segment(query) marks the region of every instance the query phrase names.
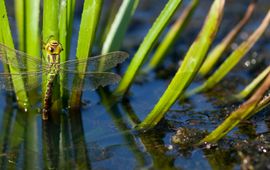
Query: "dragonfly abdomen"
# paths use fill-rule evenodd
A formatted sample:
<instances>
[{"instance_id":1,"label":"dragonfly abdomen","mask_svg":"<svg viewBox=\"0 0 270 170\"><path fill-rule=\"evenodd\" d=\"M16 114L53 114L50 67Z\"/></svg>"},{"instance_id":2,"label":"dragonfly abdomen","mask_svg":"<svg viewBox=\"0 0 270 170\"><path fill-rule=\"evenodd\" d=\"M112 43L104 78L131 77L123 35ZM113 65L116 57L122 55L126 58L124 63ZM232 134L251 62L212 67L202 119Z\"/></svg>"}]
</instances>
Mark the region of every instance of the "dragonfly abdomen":
<instances>
[{"instance_id":1,"label":"dragonfly abdomen","mask_svg":"<svg viewBox=\"0 0 270 170\"><path fill-rule=\"evenodd\" d=\"M48 77L47 86L46 84L46 89L45 93L43 106L42 117L43 120L47 120L48 118L49 111L51 106L51 102L52 90L53 83L55 76L55 74L49 74Z\"/></svg>"}]
</instances>

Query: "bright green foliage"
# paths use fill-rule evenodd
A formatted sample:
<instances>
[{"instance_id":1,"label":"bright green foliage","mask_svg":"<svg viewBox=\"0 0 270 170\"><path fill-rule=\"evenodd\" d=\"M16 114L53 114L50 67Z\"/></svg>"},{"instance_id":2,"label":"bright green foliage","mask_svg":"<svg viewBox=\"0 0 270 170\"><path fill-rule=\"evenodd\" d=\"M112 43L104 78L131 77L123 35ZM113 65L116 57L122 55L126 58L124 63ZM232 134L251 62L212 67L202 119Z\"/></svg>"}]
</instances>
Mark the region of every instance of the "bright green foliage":
<instances>
[{"instance_id":1,"label":"bright green foliage","mask_svg":"<svg viewBox=\"0 0 270 170\"><path fill-rule=\"evenodd\" d=\"M40 14L40 0L26 0L25 5L24 13L25 15L24 20L25 22L23 26L26 27L22 30L25 30L23 37L24 37L24 41L22 42L20 42L24 44L25 49L24 49L26 53L32 56L39 58L41 57L40 54L40 43L41 45L40 36L39 22ZM31 64L27 64L28 70L35 70L36 68L36 66ZM38 79L33 77L32 76L31 80L26 80L30 82L36 81L37 83ZM18 20L23 18L18 18ZM24 45L19 45L22 46Z\"/></svg>"},{"instance_id":2,"label":"bright green foliage","mask_svg":"<svg viewBox=\"0 0 270 170\"><path fill-rule=\"evenodd\" d=\"M159 36L165 28L167 24L168 23L178 7L181 3L181 0L169 0L164 8L147 34L133 58L130 64L118 87L115 91L115 95L121 95L125 93L126 92L133 81L136 75L143 63L146 59L147 58L150 51L154 45Z\"/></svg>"},{"instance_id":3,"label":"bright green foliage","mask_svg":"<svg viewBox=\"0 0 270 170\"><path fill-rule=\"evenodd\" d=\"M66 49L67 53L66 51L66 56L68 57L70 50L70 44L72 35L73 23L75 11L76 0L66 0L66 4L65 4L67 9L66 10L66 17L64 17L66 21L66 27L67 31L66 38L67 40L66 45L67 43ZM61 35L62 26L60 26L60 37ZM65 22L61 21L63 19L60 19L60 22L64 23ZM60 7L61 10L63 8L61 7ZM60 5L62 6L62 4ZM62 13L61 11L60 13Z\"/></svg>"},{"instance_id":4,"label":"bright green foliage","mask_svg":"<svg viewBox=\"0 0 270 170\"><path fill-rule=\"evenodd\" d=\"M158 47L156 51L146 67L144 71L146 71L146 72L152 69L157 67L160 64L167 53L171 48L181 33L187 25L191 19L192 15L193 15L194 11L198 5L199 4L199 0L194 0L190 2L189 6L185 9L181 15L170 29L170 30L167 34L164 39Z\"/></svg>"},{"instance_id":5,"label":"bright green foliage","mask_svg":"<svg viewBox=\"0 0 270 170\"><path fill-rule=\"evenodd\" d=\"M83 59L88 58L91 53L91 51L95 37L96 31L100 16L101 9L103 2L102 0L85 0L81 20L79 35L78 40L76 57L78 58L76 59ZM78 68L78 71L84 71L84 68Z\"/></svg>"},{"instance_id":6,"label":"bright green foliage","mask_svg":"<svg viewBox=\"0 0 270 170\"><path fill-rule=\"evenodd\" d=\"M25 31L26 29L25 36L26 50L25 50L27 54L32 55L30 56L40 57L40 31L39 27L40 7L40 0L27 0L26 3L26 8L25 12L26 16L25 21ZM30 68L34 66L29 65Z\"/></svg>"},{"instance_id":7,"label":"bright green foliage","mask_svg":"<svg viewBox=\"0 0 270 170\"><path fill-rule=\"evenodd\" d=\"M123 1L121 6L117 14L109 32L108 31L107 37L103 45L102 51L102 55L103 54L110 52L119 50L120 47L123 41L127 28L132 16L136 9L139 2L139 0L127 0Z\"/></svg>"},{"instance_id":8,"label":"bright green foliage","mask_svg":"<svg viewBox=\"0 0 270 170\"><path fill-rule=\"evenodd\" d=\"M70 50L70 44L72 32L72 28L73 20L75 9L75 0L60 0L59 15L59 40L61 43L64 50L61 53L60 63L65 61L69 59L68 58ZM63 99L67 99L68 94L66 93L65 92L64 87L64 83L68 83L63 81L64 77L61 73L60 78L60 84L61 98Z\"/></svg>"},{"instance_id":9,"label":"bright green foliage","mask_svg":"<svg viewBox=\"0 0 270 170\"><path fill-rule=\"evenodd\" d=\"M248 86L238 94L237 93L236 98L241 99L243 99L250 95L254 90L254 89L260 85L260 84L270 72L270 66L268 66L265 70L258 75Z\"/></svg>"},{"instance_id":10,"label":"bright green foliage","mask_svg":"<svg viewBox=\"0 0 270 170\"><path fill-rule=\"evenodd\" d=\"M268 26L270 21L270 10L269 10L266 16L259 27L258 27L256 31L234 51L232 53L226 60L217 70L214 74L209 77L202 85L190 91L185 94L185 98L199 92L205 91L213 87L223 79L227 74L240 60L251 48L261 36L264 32Z\"/></svg>"},{"instance_id":11,"label":"bright green foliage","mask_svg":"<svg viewBox=\"0 0 270 170\"><path fill-rule=\"evenodd\" d=\"M223 14L223 10L225 1L223 0L215 0L212 5L204 25L201 31L195 41L191 46L188 51L180 67L166 90L153 109L150 113L140 125L139 123L138 129L142 129L151 128L155 126L164 116L169 109L185 89L189 85L199 69L212 42L215 36L220 24L221 19Z\"/></svg>"},{"instance_id":12,"label":"bright green foliage","mask_svg":"<svg viewBox=\"0 0 270 170\"><path fill-rule=\"evenodd\" d=\"M247 118L252 111L256 108L258 101L252 103L251 104L250 102L248 106L241 108L233 112L225 121L201 141L200 143L207 142L216 142L224 136L231 130L241 121Z\"/></svg>"},{"instance_id":13,"label":"bright green foliage","mask_svg":"<svg viewBox=\"0 0 270 170\"><path fill-rule=\"evenodd\" d=\"M59 23L59 0L44 0L43 3L43 27L42 31L43 35L43 40L44 40L46 44L48 40L53 37L53 39L59 40L59 31L58 27Z\"/></svg>"},{"instance_id":14,"label":"bright green foliage","mask_svg":"<svg viewBox=\"0 0 270 170\"><path fill-rule=\"evenodd\" d=\"M65 49L61 54L61 62L67 60L69 53L71 34L76 0L43 0L43 27L41 31L39 27L40 0L30 0L22 1L16 0L16 18L17 20L20 49L33 56L39 57L40 49L40 39L39 35L42 31L42 39L45 43L50 39L57 39ZM141 124L138 125L138 129L152 128L161 120L169 109L182 94L192 81L199 70L205 58L206 54L214 39L222 17L225 0L214 0L204 25L197 38L191 46L175 76L157 104ZM115 91L114 95L123 95L132 84L135 77L154 46L157 40L182 2L181 0L169 0L149 31L132 60L123 78L118 87ZM90 56L96 35L103 3L103 0L85 0L81 20L76 55L77 59L85 59ZM124 0L111 26L102 49L102 54L119 49L121 45L129 23L137 7L139 0ZM186 95L190 95L194 92L206 90L212 87L223 78L254 44L262 34L270 22L270 13L269 11L261 26L250 36L248 40L240 45L229 57L215 74L208 79L204 85ZM220 127L202 141L217 141L242 120L247 118L251 115L270 104L268 98L260 102L262 92L258 98L250 100L233 113ZM198 4L199 0L192 0L190 5L168 33L166 37L157 50L148 67L152 69L157 66L175 41L189 20L194 10ZM0 0L0 22L1 28L0 37L0 41L10 47L14 47L7 17L4 0ZM76 108L80 106L80 99L83 91L77 91L83 83L83 73L82 76L74 78L74 84L70 99L70 104L71 108ZM17 78L13 83L20 107L28 107L28 100L22 79ZM232 41L244 24L244 19L236 26L236 30L232 31L224 41L222 45L216 47L214 54L220 56ZM237 96L245 97L251 93L269 73L269 67L259 76L244 90ZM30 135L38 133L35 131L36 124L29 124L26 128L27 130L26 134L29 142L25 147L33 145L35 151L37 140ZM58 86L54 84L53 102L58 101L60 91ZM85 73L86 65L81 64L77 71ZM19 73L19 69L5 67L12 73ZM32 123L36 116L30 115L27 119ZM26 166L27 169L32 169L32 165L29 161ZM245 23L252 12L245 14ZM64 91L61 87L61 96L63 97ZM134 122L138 122L137 116ZM60 76L60 81L64 78ZM29 65L30 70L33 66ZM61 81L60 84L66 83Z\"/></svg>"},{"instance_id":15,"label":"bright green foliage","mask_svg":"<svg viewBox=\"0 0 270 170\"><path fill-rule=\"evenodd\" d=\"M14 2L15 8L15 12L17 28L19 44L19 50L24 51L25 51L25 14L24 1L20 0L15 0Z\"/></svg>"},{"instance_id":16,"label":"bright green foliage","mask_svg":"<svg viewBox=\"0 0 270 170\"><path fill-rule=\"evenodd\" d=\"M232 112L228 118L220 125L213 131L200 142L200 143L209 142L216 142L220 139L225 135L239 123L239 122L248 118L253 114L255 113L258 108L262 107L263 104L260 104L260 101L263 97L265 93L270 87L270 74L268 74L268 75L264 82L258 90L254 93L250 99L239 107L236 111ZM268 103L269 105L269 101L268 99Z\"/></svg>"},{"instance_id":17,"label":"bright green foliage","mask_svg":"<svg viewBox=\"0 0 270 170\"><path fill-rule=\"evenodd\" d=\"M3 43L9 47L14 48L14 46L12 37L9 24L4 0L0 0L0 23L1 27L0 32L0 42ZM22 79L23 78L17 78L12 80L14 87L15 92L17 97L18 104L20 108L25 109L29 107L28 98L24 87L24 83ZM18 68L10 67L8 68L10 73L19 73L20 70ZM9 71L7 70L6 70L7 72Z\"/></svg>"},{"instance_id":18,"label":"bright green foliage","mask_svg":"<svg viewBox=\"0 0 270 170\"><path fill-rule=\"evenodd\" d=\"M25 43L25 52L30 55L35 57L40 58L40 43L41 45L40 36L40 28L39 24L40 12L40 0L26 0L25 3L25 12L22 12L25 14L24 19L25 23L24 24L24 31L25 29L24 36L24 41L20 43ZM38 135L37 128L37 122L33 120L37 119L36 118L36 112L30 110L28 113L26 118L28 123L27 124L25 128L25 133L27 142L25 144L25 149L27 150L31 150L35 152L38 152L38 140L37 133ZM25 164L25 169L33 169L37 166L38 159L35 155L31 154L28 154L24 156L28 158L26 159ZM32 70L36 69L36 66L31 63L27 63L28 70ZM31 96L34 96L31 94L36 94L36 92L29 91L29 99L32 105L32 103L37 102L32 100ZM30 77L32 78L27 80L27 81L33 83L33 81L38 81L38 79L33 77ZM22 46L24 45L19 45Z\"/></svg>"},{"instance_id":19,"label":"bright green foliage","mask_svg":"<svg viewBox=\"0 0 270 170\"><path fill-rule=\"evenodd\" d=\"M100 16L101 9L103 2L103 0L85 0L84 2L84 6L81 21L79 34L77 48L76 55L77 59L83 59L88 58L88 57L90 53L95 39L96 31L98 23ZM79 106L80 106L80 99L82 92L76 90L72 90L71 98L70 101L70 105L75 108ZM75 78L74 82L76 85L76 87L72 87L75 89L79 88L77 86L82 86L83 82L79 83L77 82L80 80ZM76 69L80 72L84 72L86 68L86 65ZM84 77L80 77L81 80Z\"/></svg>"},{"instance_id":20,"label":"bright green foliage","mask_svg":"<svg viewBox=\"0 0 270 170\"><path fill-rule=\"evenodd\" d=\"M70 35L69 29L68 18L69 18L68 7L71 3L67 3L71 1L65 0L60 0L59 15L59 40L61 43L64 50L61 53L60 62L63 62L67 60L68 58L69 50L69 46L68 44L70 43L68 34ZM62 74L60 76L60 86L61 96L62 100L64 96L64 83L68 83L63 81L64 78Z\"/></svg>"},{"instance_id":21,"label":"bright green foliage","mask_svg":"<svg viewBox=\"0 0 270 170\"><path fill-rule=\"evenodd\" d=\"M198 73L204 76L205 76L210 72L217 62L218 60L222 55L229 47L233 41L237 36L239 33L249 20L252 15L253 12L255 7L256 1L252 1L249 6L243 18L242 19L230 32L222 41L222 42L209 52L209 54L201 67Z\"/></svg>"},{"instance_id":22,"label":"bright green foliage","mask_svg":"<svg viewBox=\"0 0 270 170\"><path fill-rule=\"evenodd\" d=\"M67 9L67 0L60 0L59 15L59 43L60 41L64 50L61 53L61 62L62 62L66 61L68 56L67 55L69 50L67 44L68 25L67 20L68 16Z\"/></svg>"}]
</instances>

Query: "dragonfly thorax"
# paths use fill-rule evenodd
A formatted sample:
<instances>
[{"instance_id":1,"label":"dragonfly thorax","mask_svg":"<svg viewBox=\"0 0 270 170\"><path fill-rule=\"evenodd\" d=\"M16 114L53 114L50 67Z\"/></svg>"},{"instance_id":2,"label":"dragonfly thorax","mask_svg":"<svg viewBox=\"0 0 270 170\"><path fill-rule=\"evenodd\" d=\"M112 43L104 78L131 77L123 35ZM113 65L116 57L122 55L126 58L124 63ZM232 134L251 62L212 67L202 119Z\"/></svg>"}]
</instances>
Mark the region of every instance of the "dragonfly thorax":
<instances>
[{"instance_id":1,"label":"dragonfly thorax","mask_svg":"<svg viewBox=\"0 0 270 170\"><path fill-rule=\"evenodd\" d=\"M61 63L60 62L60 55L56 55L52 54L53 55L48 54L47 57L47 61L50 65L53 64L53 65Z\"/></svg>"},{"instance_id":2,"label":"dragonfly thorax","mask_svg":"<svg viewBox=\"0 0 270 170\"><path fill-rule=\"evenodd\" d=\"M47 62L50 63L55 64L59 64L60 60L60 55L61 51L63 51L62 45L57 41L55 40L50 40L44 47L45 51L46 49L47 57Z\"/></svg>"}]
</instances>

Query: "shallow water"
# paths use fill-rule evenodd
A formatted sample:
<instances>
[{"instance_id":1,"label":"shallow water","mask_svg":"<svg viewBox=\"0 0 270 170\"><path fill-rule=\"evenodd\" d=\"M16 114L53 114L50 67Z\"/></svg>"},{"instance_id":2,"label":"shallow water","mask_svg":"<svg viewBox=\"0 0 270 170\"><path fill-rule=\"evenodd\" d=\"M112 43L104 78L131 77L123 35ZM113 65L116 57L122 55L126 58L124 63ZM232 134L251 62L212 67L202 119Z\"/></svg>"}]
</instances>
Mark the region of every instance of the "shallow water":
<instances>
[{"instance_id":1,"label":"shallow water","mask_svg":"<svg viewBox=\"0 0 270 170\"><path fill-rule=\"evenodd\" d=\"M11 99L3 93L0 97L0 131L0 169L119 169L243 169L253 165L257 169L269 169L269 140L269 108L265 109L250 119L243 122L216 145L199 147L174 145L171 139L179 127L201 131L205 130L209 132L222 122L231 111L238 107L237 103L229 103L228 96L236 93L255 77L258 71L269 65L269 43L270 33L268 29L264 36L229 75L215 89L210 92L193 96L183 103L175 103L158 127L144 134L133 131L133 127L149 113L168 85L177 67L175 60L181 57L195 38L210 5L210 0L204 0L196 12L191 23L182 35L165 62L167 70L157 70L144 77L144 81L133 85L127 98L123 101L110 101L106 91L85 92L83 96L83 105L80 110L70 111L64 110L50 122L42 122L37 108L27 113L17 110ZM141 4L129 29L122 49L133 55L144 36L166 1L161 1L149 0L147 4ZM243 13L247 5L247 1L237 1L229 0L225 10L223 23L215 43L222 39ZM255 14L241 35L246 35L254 30L270 6L267 0L261 0L258 4ZM245 63L253 57L257 62L246 67ZM192 83L191 87L195 87L202 82L199 80ZM122 65L121 72L124 72L127 62ZM238 38L237 43L241 42L243 38ZM185 6L188 1L184 1Z\"/></svg>"}]
</instances>

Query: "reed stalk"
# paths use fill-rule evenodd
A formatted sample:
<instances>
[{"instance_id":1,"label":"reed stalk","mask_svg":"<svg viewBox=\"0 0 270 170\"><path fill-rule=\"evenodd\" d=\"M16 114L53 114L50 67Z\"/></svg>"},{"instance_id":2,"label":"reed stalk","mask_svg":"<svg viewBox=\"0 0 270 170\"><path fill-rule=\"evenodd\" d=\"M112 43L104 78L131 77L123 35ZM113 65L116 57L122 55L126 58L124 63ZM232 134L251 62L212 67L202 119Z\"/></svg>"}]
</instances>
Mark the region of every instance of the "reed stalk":
<instances>
[{"instance_id":1,"label":"reed stalk","mask_svg":"<svg viewBox=\"0 0 270 170\"><path fill-rule=\"evenodd\" d=\"M195 10L199 3L199 0L192 0L189 5L185 9L178 19L177 19L173 25L170 29L168 33L166 34L164 39L158 47L152 58L150 60L148 64L145 68L144 71L147 72L152 69L156 68L162 62L166 55L182 32L186 27L191 19L192 16Z\"/></svg>"},{"instance_id":2,"label":"reed stalk","mask_svg":"<svg viewBox=\"0 0 270 170\"><path fill-rule=\"evenodd\" d=\"M242 29L247 23L251 17L256 6L256 4L257 0L253 0L248 7L245 14L241 20L229 33L221 42L220 44L219 44L210 51L209 54L201 67L199 71L199 74L203 76L206 76L214 67L218 60L230 46L231 44L234 40L239 34Z\"/></svg>"},{"instance_id":3,"label":"reed stalk","mask_svg":"<svg viewBox=\"0 0 270 170\"><path fill-rule=\"evenodd\" d=\"M103 0L85 0L82 14L80 27L76 54L77 59L84 59L88 58L91 53L91 50L95 39L96 31L100 16L101 9L103 2ZM83 83L83 77L75 77L70 98L70 106L73 108L78 108L79 105L80 107L80 100L82 93L82 91L77 89L82 89ZM79 72L85 72L87 65L82 66L81 64L81 67L77 68L78 73Z\"/></svg>"},{"instance_id":4,"label":"reed stalk","mask_svg":"<svg viewBox=\"0 0 270 170\"><path fill-rule=\"evenodd\" d=\"M254 91L266 77L270 72L270 66L269 66L261 72L249 85L247 85L245 89L244 89L239 93L235 96L236 98L240 100L243 99L252 94L253 91L254 93Z\"/></svg>"},{"instance_id":5,"label":"reed stalk","mask_svg":"<svg viewBox=\"0 0 270 170\"><path fill-rule=\"evenodd\" d=\"M0 34L0 42L11 48L14 48L14 45L10 29L8 18L7 14L4 0L0 0L0 23L1 27ZM25 89L23 78L20 76L16 76L16 79L12 79L12 81L18 104L21 109L27 110L29 107L28 97L26 92ZM7 69L4 71L16 74L20 73L20 70L17 68L13 67L9 65L8 67L6 66L5 68ZM13 53L11 53L7 55L9 59L9 56L14 56L15 54ZM12 61L12 62L16 63L19 61L13 60Z\"/></svg>"},{"instance_id":6,"label":"reed stalk","mask_svg":"<svg viewBox=\"0 0 270 170\"><path fill-rule=\"evenodd\" d=\"M191 90L186 93L185 93L184 97L188 97L197 93L201 92L206 91L212 88L223 79L234 66L239 62L241 58L245 56L245 55L253 46L263 34L264 32L267 28L270 22L270 10L269 10L258 28L250 35L248 39L241 44L240 45L237 49L232 52L226 60L203 84L198 87Z\"/></svg>"},{"instance_id":7,"label":"reed stalk","mask_svg":"<svg viewBox=\"0 0 270 170\"><path fill-rule=\"evenodd\" d=\"M188 86L191 82L195 76L198 71L213 40L219 27L222 18L225 1L223 0L215 0L212 5L204 24L199 34L196 39L191 46L186 54L182 63L166 90L152 110L143 121L143 122L138 125L137 129L145 129L152 128L158 124L160 120L164 117L169 108L174 104L177 99Z\"/></svg>"},{"instance_id":8,"label":"reed stalk","mask_svg":"<svg viewBox=\"0 0 270 170\"><path fill-rule=\"evenodd\" d=\"M123 77L114 93L114 95L123 95L128 89L131 85L137 73L144 62L147 59L148 55L158 38L169 22L171 18L177 9L180 5L182 1L180 0L169 0L164 8L158 17L145 37L139 48L135 54L126 71L124 76Z\"/></svg>"},{"instance_id":9,"label":"reed stalk","mask_svg":"<svg viewBox=\"0 0 270 170\"><path fill-rule=\"evenodd\" d=\"M259 105L267 90L269 90L270 86L270 75L269 73L266 79L265 79L263 83L249 99L238 108L238 109L231 113L229 117L225 119L226 120L213 131L203 139L200 143L201 144L205 142L216 142L224 136L236 126L240 122L248 118L255 113L256 109Z\"/></svg>"}]
</instances>

